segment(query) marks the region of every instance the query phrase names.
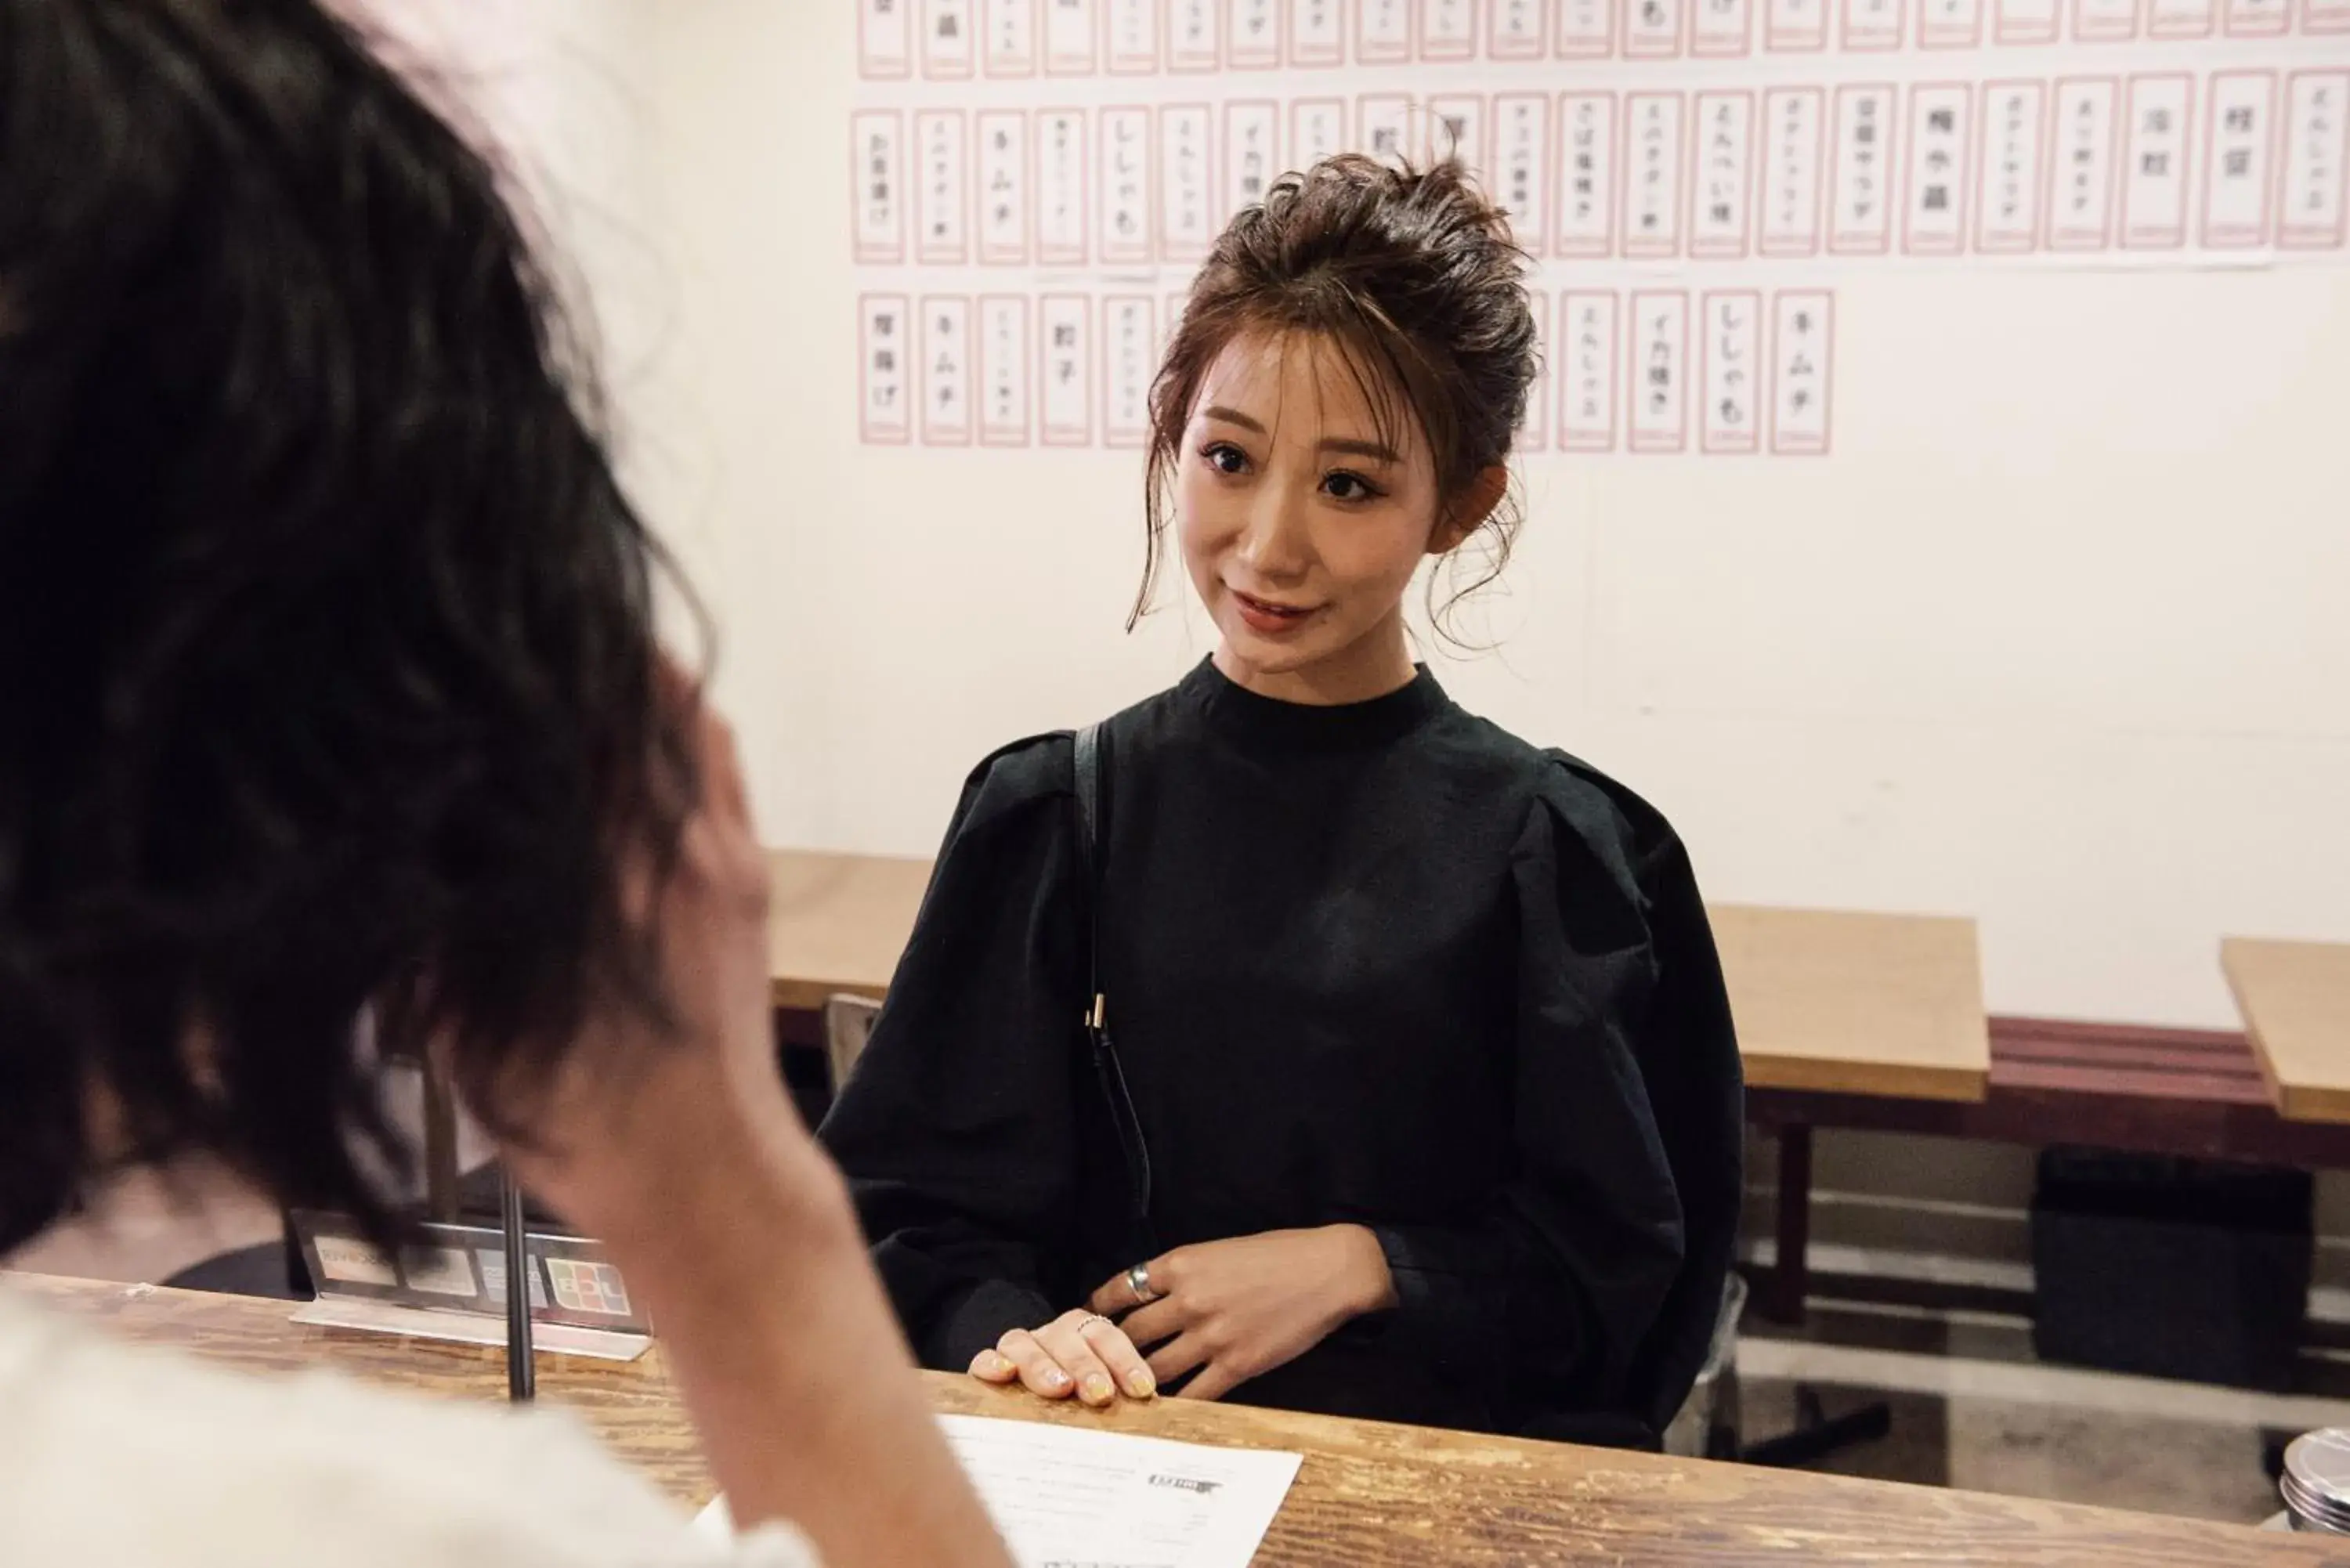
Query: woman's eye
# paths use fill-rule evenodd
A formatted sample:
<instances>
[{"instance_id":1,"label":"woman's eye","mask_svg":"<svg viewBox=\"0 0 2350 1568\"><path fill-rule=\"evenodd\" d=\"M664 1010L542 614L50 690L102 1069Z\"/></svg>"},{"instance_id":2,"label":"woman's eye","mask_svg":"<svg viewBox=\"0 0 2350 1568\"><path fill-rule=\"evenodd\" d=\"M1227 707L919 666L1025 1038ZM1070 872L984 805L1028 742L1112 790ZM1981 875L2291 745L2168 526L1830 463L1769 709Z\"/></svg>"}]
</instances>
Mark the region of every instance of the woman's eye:
<instances>
[{"instance_id":1,"label":"woman's eye","mask_svg":"<svg viewBox=\"0 0 2350 1568\"><path fill-rule=\"evenodd\" d=\"M1379 493L1359 475L1345 471L1338 471L1326 475L1324 483L1326 490L1336 499L1344 502L1364 501L1374 497Z\"/></svg>"},{"instance_id":2,"label":"woman's eye","mask_svg":"<svg viewBox=\"0 0 2350 1568\"><path fill-rule=\"evenodd\" d=\"M1204 449L1202 454L1212 467L1226 474L1238 474L1245 470L1247 460L1245 454L1237 448L1228 443L1214 443Z\"/></svg>"}]
</instances>

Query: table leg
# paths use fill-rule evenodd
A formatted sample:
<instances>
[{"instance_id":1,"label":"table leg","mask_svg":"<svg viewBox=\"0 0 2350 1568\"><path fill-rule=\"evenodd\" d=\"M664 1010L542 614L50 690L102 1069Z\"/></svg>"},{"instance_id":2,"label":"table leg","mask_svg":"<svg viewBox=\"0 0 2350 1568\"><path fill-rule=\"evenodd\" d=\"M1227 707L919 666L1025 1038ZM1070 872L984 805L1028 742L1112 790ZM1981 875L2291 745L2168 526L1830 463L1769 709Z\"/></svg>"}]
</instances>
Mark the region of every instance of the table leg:
<instances>
[{"instance_id":1,"label":"table leg","mask_svg":"<svg viewBox=\"0 0 2350 1568\"><path fill-rule=\"evenodd\" d=\"M1779 1169L1777 1198L1776 1257L1765 1309L1770 1319L1783 1324L1800 1324L1805 1315L1809 1206L1812 1174L1812 1129L1808 1125L1783 1124L1777 1130Z\"/></svg>"}]
</instances>

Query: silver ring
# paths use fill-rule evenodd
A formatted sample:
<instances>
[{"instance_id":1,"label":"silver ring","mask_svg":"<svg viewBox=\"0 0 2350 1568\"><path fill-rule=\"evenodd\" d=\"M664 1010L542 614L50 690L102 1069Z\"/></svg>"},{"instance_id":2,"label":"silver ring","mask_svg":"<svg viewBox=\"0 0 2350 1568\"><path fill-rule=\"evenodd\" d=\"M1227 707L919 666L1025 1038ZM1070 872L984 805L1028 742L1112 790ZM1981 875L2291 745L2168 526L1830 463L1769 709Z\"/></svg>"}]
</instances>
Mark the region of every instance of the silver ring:
<instances>
[{"instance_id":1,"label":"silver ring","mask_svg":"<svg viewBox=\"0 0 2350 1568\"><path fill-rule=\"evenodd\" d=\"M1135 1297L1138 1305L1146 1305L1159 1299L1159 1295L1151 1286L1148 1263L1136 1263L1126 1272L1125 1279Z\"/></svg>"},{"instance_id":2,"label":"silver ring","mask_svg":"<svg viewBox=\"0 0 2350 1568\"><path fill-rule=\"evenodd\" d=\"M1080 1334L1086 1329L1097 1324L1110 1324L1112 1320L1101 1314L1089 1312L1083 1316L1080 1324Z\"/></svg>"}]
</instances>

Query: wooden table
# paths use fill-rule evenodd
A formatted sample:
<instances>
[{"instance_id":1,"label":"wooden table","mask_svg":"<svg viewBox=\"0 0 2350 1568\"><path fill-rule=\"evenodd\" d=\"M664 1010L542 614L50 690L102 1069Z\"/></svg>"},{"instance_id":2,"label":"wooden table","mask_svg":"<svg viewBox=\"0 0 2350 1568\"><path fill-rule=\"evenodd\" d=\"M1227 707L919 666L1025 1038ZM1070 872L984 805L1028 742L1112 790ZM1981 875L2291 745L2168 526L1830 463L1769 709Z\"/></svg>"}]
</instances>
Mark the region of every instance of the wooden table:
<instances>
[{"instance_id":1,"label":"wooden table","mask_svg":"<svg viewBox=\"0 0 2350 1568\"><path fill-rule=\"evenodd\" d=\"M1980 1102L1987 1092L1991 1057L1973 921L1957 919L1717 905L1708 909L1735 1022L1748 1087L1750 1115L1803 1096L1855 1096L1943 1103ZM1774 1265L1761 1304L1774 1320L1799 1322L1808 1291L1807 1250L1814 1126L1801 1116L1773 1116L1778 1158Z\"/></svg>"},{"instance_id":2,"label":"wooden table","mask_svg":"<svg viewBox=\"0 0 2350 1568\"><path fill-rule=\"evenodd\" d=\"M770 971L774 1006L780 1010L814 1011L836 992L879 998L885 992L913 927L931 872L929 861L793 850L771 850Z\"/></svg>"},{"instance_id":3,"label":"wooden table","mask_svg":"<svg viewBox=\"0 0 2350 1568\"><path fill-rule=\"evenodd\" d=\"M1987 1089L1990 1048L1974 923L1969 919L1719 905L1708 906L1750 1085L1769 1088L1886 1095L1915 1099L1981 1100Z\"/></svg>"},{"instance_id":4,"label":"wooden table","mask_svg":"<svg viewBox=\"0 0 2350 1568\"><path fill-rule=\"evenodd\" d=\"M2221 943L2222 964L2274 1104L2287 1121L2350 1123L2350 945L2229 938Z\"/></svg>"},{"instance_id":5,"label":"wooden table","mask_svg":"<svg viewBox=\"0 0 2350 1568\"><path fill-rule=\"evenodd\" d=\"M2315 1538L2020 1500L1172 1400L1091 1413L940 1375L925 1375L939 1410L1086 1424L1185 1441L1300 1450L1305 1462L1256 1560L1265 1565L1344 1563L1409 1568L1569 1563L1666 1568L1752 1563L2028 1564L2207 1568L2235 1564L2343 1564L2350 1552ZM502 1351L290 1324L284 1303L8 1275L5 1285L61 1310L103 1320L115 1333L254 1371L322 1366L432 1395L494 1401L504 1397ZM551 1355L539 1357L539 1397L571 1410L620 1455L688 1506L706 1502L712 1485L656 1348L638 1363L619 1365Z\"/></svg>"}]
</instances>

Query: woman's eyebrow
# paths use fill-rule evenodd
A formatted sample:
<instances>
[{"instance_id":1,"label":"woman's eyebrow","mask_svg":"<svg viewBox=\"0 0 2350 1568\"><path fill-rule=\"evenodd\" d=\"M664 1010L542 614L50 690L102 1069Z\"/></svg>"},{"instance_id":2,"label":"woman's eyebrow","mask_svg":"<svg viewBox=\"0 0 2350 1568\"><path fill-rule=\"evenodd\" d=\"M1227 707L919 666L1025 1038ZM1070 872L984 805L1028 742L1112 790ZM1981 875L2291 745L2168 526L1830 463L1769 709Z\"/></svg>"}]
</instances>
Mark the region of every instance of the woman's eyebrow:
<instances>
[{"instance_id":1,"label":"woman's eyebrow","mask_svg":"<svg viewBox=\"0 0 2350 1568\"><path fill-rule=\"evenodd\" d=\"M1320 451L1367 457L1381 463L1394 464L1401 462L1399 454L1388 445L1377 441L1343 438L1326 438L1318 443Z\"/></svg>"},{"instance_id":2,"label":"woman's eyebrow","mask_svg":"<svg viewBox=\"0 0 2350 1568\"><path fill-rule=\"evenodd\" d=\"M1400 462L1400 457L1391 447L1375 441L1335 437L1322 439L1317 447L1322 452L1366 457L1382 463L1392 464ZM1237 425L1260 435L1269 434L1263 423L1242 411L1221 404L1201 409L1201 418Z\"/></svg>"}]
</instances>

